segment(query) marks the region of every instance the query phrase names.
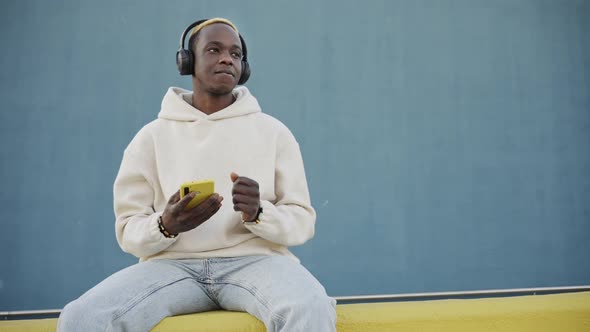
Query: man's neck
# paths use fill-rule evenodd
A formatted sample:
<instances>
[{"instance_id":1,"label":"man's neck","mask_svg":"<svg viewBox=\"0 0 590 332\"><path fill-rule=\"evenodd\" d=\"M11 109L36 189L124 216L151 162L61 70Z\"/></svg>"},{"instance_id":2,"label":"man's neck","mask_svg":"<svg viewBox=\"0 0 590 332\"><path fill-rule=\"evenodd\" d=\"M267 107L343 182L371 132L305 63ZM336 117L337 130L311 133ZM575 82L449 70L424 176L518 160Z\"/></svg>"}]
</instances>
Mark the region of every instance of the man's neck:
<instances>
[{"instance_id":1,"label":"man's neck","mask_svg":"<svg viewBox=\"0 0 590 332\"><path fill-rule=\"evenodd\" d=\"M225 108L232 104L234 101L234 97L232 93L224 95L218 95L218 96L195 89L193 93L192 100L192 105L197 109L208 115L212 114Z\"/></svg>"}]
</instances>

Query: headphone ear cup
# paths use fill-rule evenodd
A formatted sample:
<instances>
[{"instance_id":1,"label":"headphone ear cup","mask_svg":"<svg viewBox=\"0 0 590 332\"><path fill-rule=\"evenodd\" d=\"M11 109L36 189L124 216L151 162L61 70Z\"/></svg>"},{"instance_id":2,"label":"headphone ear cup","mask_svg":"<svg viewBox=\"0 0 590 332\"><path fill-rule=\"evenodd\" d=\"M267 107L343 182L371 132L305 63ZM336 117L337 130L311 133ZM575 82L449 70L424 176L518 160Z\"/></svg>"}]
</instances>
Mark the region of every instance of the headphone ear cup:
<instances>
[{"instance_id":1,"label":"headphone ear cup","mask_svg":"<svg viewBox=\"0 0 590 332\"><path fill-rule=\"evenodd\" d=\"M247 82L249 78L251 73L249 65L250 64L246 61L242 61L242 72L240 78L238 82L238 85L242 85L246 83Z\"/></svg>"},{"instance_id":2,"label":"headphone ear cup","mask_svg":"<svg viewBox=\"0 0 590 332\"><path fill-rule=\"evenodd\" d=\"M189 50L184 49L180 49L177 51L176 58L176 62L178 70L181 76L182 75L192 75L194 70L192 52Z\"/></svg>"}]
</instances>

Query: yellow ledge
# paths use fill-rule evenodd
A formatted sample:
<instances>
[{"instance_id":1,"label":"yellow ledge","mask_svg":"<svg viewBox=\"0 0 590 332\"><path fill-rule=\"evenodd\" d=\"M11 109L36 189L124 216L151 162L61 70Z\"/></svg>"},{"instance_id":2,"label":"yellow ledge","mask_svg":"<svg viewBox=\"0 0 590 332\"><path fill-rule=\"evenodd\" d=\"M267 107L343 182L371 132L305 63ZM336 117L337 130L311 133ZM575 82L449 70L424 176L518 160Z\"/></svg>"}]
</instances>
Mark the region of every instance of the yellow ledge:
<instances>
[{"instance_id":1,"label":"yellow ledge","mask_svg":"<svg viewBox=\"0 0 590 332\"><path fill-rule=\"evenodd\" d=\"M431 331L442 332L451 331L455 332L468 331L533 331L537 332L550 331L573 331L577 332L590 331L590 292L560 294L460 300L444 300L355 304L337 305L338 318L337 327L338 331L360 331L364 332L383 331L417 331L426 332ZM228 331L265 331L263 324L255 318L245 313L214 311L166 318L152 330L158 332L174 331L178 332L201 331L223 332ZM55 331L57 319L40 319L38 320L0 321L0 331Z\"/></svg>"}]
</instances>

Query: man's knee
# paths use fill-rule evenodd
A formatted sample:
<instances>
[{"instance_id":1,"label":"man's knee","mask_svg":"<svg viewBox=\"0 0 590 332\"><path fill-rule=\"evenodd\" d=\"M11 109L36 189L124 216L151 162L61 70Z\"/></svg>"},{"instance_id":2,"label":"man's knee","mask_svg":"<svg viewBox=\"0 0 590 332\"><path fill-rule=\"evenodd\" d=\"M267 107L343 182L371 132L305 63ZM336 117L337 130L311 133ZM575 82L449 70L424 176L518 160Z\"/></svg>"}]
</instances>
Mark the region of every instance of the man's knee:
<instances>
[{"instance_id":1,"label":"man's knee","mask_svg":"<svg viewBox=\"0 0 590 332\"><path fill-rule=\"evenodd\" d=\"M287 321L295 320L297 321L310 323L315 322L319 323L324 322L335 325L336 319L336 301L326 295L314 295L310 296L302 296L292 300L293 301L288 301L288 305L284 307L280 312L277 312L278 316L283 318Z\"/></svg>"},{"instance_id":2,"label":"man's knee","mask_svg":"<svg viewBox=\"0 0 590 332\"><path fill-rule=\"evenodd\" d=\"M81 304L79 304L79 300L75 300L75 301L68 303L62 310L58 320L57 330L58 332L65 331L74 331L80 327L80 325L84 325L84 318L85 314Z\"/></svg>"},{"instance_id":3,"label":"man's knee","mask_svg":"<svg viewBox=\"0 0 590 332\"><path fill-rule=\"evenodd\" d=\"M104 326L104 323L110 319L109 317L101 317L101 315L108 316L111 314L99 311L101 310L94 310L80 299L71 302L65 306L62 310L58 320L57 330L58 332L67 331L83 331L87 332L96 330L97 327Z\"/></svg>"},{"instance_id":4,"label":"man's knee","mask_svg":"<svg viewBox=\"0 0 590 332\"><path fill-rule=\"evenodd\" d=\"M307 315L321 316L328 317L335 317L336 311L336 301L332 298L325 295L319 295L308 298L307 300L297 304L301 308L299 309Z\"/></svg>"}]
</instances>

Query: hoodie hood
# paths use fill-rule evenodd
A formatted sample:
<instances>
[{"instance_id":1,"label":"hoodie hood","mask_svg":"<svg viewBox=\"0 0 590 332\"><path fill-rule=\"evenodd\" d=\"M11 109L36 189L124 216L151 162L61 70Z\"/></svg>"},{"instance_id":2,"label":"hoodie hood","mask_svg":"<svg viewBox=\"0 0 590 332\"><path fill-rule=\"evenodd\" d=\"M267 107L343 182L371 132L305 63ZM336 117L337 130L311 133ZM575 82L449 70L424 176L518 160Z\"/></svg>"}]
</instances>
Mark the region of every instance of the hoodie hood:
<instances>
[{"instance_id":1,"label":"hoodie hood","mask_svg":"<svg viewBox=\"0 0 590 332\"><path fill-rule=\"evenodd\" d=\"M236 98L235 102L223 109L210 115L206 114L192 106L192 100L193 92L177 87L170 87L162 100L161 110L157 118L176 121L191 122L201 120L217 120L241 116L262 111L256 99L245 86L239 86L234 89L232 93Z\"/></svg>"}]
</instances>

